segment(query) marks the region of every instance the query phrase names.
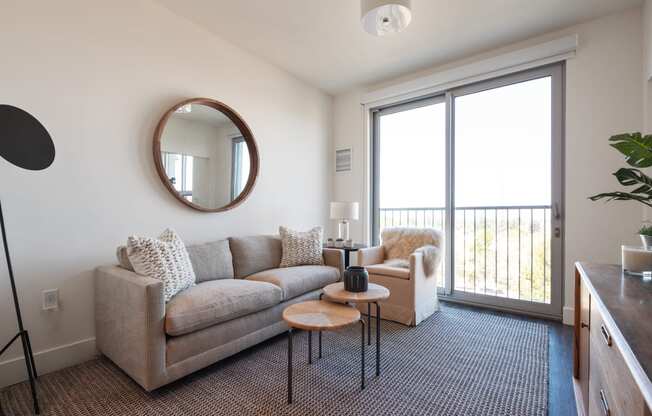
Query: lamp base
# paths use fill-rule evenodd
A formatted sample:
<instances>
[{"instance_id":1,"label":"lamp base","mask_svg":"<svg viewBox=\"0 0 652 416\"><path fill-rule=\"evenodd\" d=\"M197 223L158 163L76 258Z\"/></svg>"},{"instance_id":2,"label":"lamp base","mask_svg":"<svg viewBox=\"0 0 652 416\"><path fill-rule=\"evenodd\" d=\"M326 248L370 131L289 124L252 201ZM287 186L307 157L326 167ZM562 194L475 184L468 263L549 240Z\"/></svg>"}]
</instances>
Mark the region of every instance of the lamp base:
<instances>
[{"instance_id":1,"label":"lamp base","mask_svg":"<svg viewBox=\"0 0 652 416\"><path fill-rule=\"evenodd\" d=\"M344 240L345 241L349 240L349 221L347 220L341 220L338 224L338 239Z\"/></svg>"},{"instance_id":2,"label":"lamp base","mask_svg":"<svg viewBox=\"0 0 652 416\"><path fill-rule=\"evenodd\" d=\"M33 402L33 408L36 415L40 414L40 410L36 393L35 381L38 377L33 354L27 330L23 330L18 333L0 350L0 357L16 340L21 339L26 367L29 379Z\"/></svg>"},{"instance_id":3,"label":"lamp base","mask_svg":"<svg viewBox=\"0 0 652 416\"><path fill-rule=\"evenodd\" d=\"M13 272L9 251L2 207L0 202L0 229L2 233L2 239L12 293L18 326L19 331L0 351L0 356L20 337L23 349L23 354L29 379L33 402L33 406L35 414L40 414L36 391L35 380L38 377L28 333L24 328Z\"/></svg>"}]
</instances>

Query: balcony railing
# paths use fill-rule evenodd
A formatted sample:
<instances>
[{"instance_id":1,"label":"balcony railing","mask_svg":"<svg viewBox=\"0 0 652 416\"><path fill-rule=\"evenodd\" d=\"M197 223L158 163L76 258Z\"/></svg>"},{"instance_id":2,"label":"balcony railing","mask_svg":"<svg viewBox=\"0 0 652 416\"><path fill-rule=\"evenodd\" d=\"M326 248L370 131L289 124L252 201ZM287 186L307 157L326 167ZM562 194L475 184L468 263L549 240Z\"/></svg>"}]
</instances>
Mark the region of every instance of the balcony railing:
<instances>
[{"instance_id":1,"label":"balcony railing","mask_svg":"<svg viewBox=\"0 0 652 416\"><path fill-rule=\"evenodd\" d=\"M550 240L550 223L551 207L547 205L535 206L509 206L459 207L455 208L454 252L454 287L457 291L544 303L550 303L550 275L551 271L550 258L551 249ZM445 208L382 208L379 214L380 231L388 227L434 228L445 232ZM438 275L439 285L444 286L444 267L447 262L442 262Z\"/></svg>"}]
</instances>

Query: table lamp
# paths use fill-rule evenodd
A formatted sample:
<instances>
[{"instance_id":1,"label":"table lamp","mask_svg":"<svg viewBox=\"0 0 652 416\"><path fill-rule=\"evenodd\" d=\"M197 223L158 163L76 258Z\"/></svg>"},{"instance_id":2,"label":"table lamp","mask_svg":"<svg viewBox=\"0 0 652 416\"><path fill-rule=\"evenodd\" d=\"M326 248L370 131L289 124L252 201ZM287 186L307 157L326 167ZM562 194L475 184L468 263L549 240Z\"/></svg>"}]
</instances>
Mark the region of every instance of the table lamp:
<instances>
[{"instance_id":1,"label":"table lamp","mask_svg":"<svg viewBox=\"0 0 652 416\"><path fill-rule=\"evenodd\" d=\"M338 227L338 238L345 241L349 240L349 220L358 220L359 216L359 202L330 202L330 218L334 220L339 220Z\"/></svg>"}]
</instances>

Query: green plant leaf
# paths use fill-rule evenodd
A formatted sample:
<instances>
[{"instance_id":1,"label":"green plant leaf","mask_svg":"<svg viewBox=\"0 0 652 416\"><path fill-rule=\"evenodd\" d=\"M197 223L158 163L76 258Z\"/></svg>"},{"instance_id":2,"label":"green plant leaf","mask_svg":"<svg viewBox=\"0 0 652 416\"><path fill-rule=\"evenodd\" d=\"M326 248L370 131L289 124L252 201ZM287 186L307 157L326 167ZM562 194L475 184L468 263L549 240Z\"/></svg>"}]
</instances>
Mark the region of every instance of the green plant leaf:
<instances>
[{"instance_id":1,"label":"green plant leaf","mask_svg":"<svg viewBox=\"0 0 652 416\"><path fill-rule=\"evenodd\" d=\"M629 133L612 136L609 140L611 143L610 145L626 156L626 162L633 167L644 168L652 166L652 136L650 135L643 136L638 132L634 133Z\"/></svg>"},{"instance_id":2,"label":"green plant leaf","mask_svg":"<svg viewBox=\"0 0 652 416\"><path fill-rule=\"evenodd\" d=\"M603 193L599 194L589 197L589 200L596 201L607 198L607 201L618 200L624 201L627 200L631 200L640 202L652 208L652 196L648 195L641 195L632 193L622 192L611 192L607 193Z\"/></svg>"},{"instance_id":3,"label":"green plant leaf","mask_svg":"<svg viewBox=\"0 0 652 416\"><path fill-rule=\"evenodd\" d=\"M630 168L621 168L613 174L618 180L621 185L626 186L634 186L638 185L638 187L630 191L631 193L652 195L652 179L639 170Z\"/></svg>"}]
</instances>

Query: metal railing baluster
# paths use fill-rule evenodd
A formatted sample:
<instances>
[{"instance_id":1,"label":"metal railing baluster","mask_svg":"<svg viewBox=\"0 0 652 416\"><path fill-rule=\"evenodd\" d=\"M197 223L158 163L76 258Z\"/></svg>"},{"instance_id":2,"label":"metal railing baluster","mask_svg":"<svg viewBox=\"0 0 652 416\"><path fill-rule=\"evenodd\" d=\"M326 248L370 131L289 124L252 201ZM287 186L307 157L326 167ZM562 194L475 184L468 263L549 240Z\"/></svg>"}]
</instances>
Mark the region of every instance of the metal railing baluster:
<instances>
[{"instance_id":1,"label":"metal railing baluster","mask_svg":"<svg viewBox=\"0 0 652 416\"><path fill-rule=\"evenodd\" d=\"M463 211L464 218L463 221L463 275L464 287L464 291L466 291L466 238L466 210Z\"/></svg>"},{"instance_id":2,"label":"metal railing baluster","mask_svg":"<svg viewBox=\"0 0 652 416\"><path fill-rule=\"evenodd\" d=\"M477 255L476 244L477 240L476 231L476 210L473 210L473 290L475 294L477 291Z\"/></svg>"},{"instance_id":3,"label":"metal railing baluster","mask_svg":"<svg viewBox=\"0 0 652 416\"><path fill-rule=\"evenodd\" d=\"M530 301L534 300L533 299L533 288L534 276L533 272L534 254L534 248L533 244L534 240L534 225L533 209L530 209L530 229L531 237L530 242L531 246L530 255Z\"/></svg>"},{"instance_id":4,"label":"metal railing baluster","mask_svg":"<svg viewBox=\"0 0 652 416\"><path fill-rule=\"evenodd\" d=\"M494 246L495 250L495 287L494 287L496 296L498 293L498 220L497 222L498 217L497 212L498 214L498 210L494 210L495 216L495 228L494 232L495 240Z\"/></svg>"},{"instance_id":5,"label":"metal railing baluster","mask_svg":"<svg viewBox=\"0 0 652 416\"><path fill-rule=\"evenodd\" d=\"M548 217L551 207L546 204L536 206L497 206L475 207L455 207L461 227L451 231L456 239L461 237L461 246L456 247L463 253L458 253L462 260L461 275L462 282L456 279L462 291L524 300L528 299L524 292L527 282L521 282L527 275L527 264L522 262L529 260L523 257L524 230L527 225L522 217L523 213L529 211L529 230L530 234L529 267L530 291L529 302L549 302L549 246ZM379 214L379 230L391 226L430 227L444 231L446 210L442 207L428 208L382 208ZM505 271L501 279L500 265L502 261L499 248L500 235L505 235ZM535 245L535 240L540 241L533 233L543 224L542 239L543 254ZM514 274L509 266L518 267L515 277L518 281L514 294L510 293L511 278ZM493 257L494 289L487 288L491 277L489 273L489 257ZM514 219L518 231L517 241L511 242L511 223ZM469 210L472 212L473 229L472 234L467 223ZM503 220L499 221L499 211L505 211L504 228L499 227ZM480 291L479 267L482 267L484 286ZM444 277L445 263L440 264L440 278ZM473 258L473 271L467 269L471 254ZM483 211L482 223L479 222L477 211ZM493 225L487 217L493 209ZM513 219L509 218L516 209L518 217ZM473 247L468 243L468 238L473 238ZM543 219L533 215L542 212ZM493 244L493 253L489 253L490 244ZM542 256L535 260L535 252ZM479 265L478 261L484 261L483 266ZM494 234L489 242L492 230ZM542 262L542 271L538 266Z\"/></svg>"},{"instance_id":6,"label":"metal railing baluster","mask_svg":"<svg viewBox=\"0 0 652 416\"><path fill-rule=\"evenodd\" d=\"M543 228L543 244L544 248L543 253L543 264L544 286L544 302L548 301L547 300L547 243L547 215L546 210L543 210L544 225Z\"/></svg>"},{"instance_id":7,"label":"metal railing baluster","mask_svg":"<svg viewBox=\"0 0 652 416\"><path fill-rule=\"evenodd\" d=\"M507 235L506 242L506 265L507 269L506 278L506 295L509 299L510 274L509 261L509 240L510 236L509 229L510 224L509 223L509 209L507 209L506 212L506 237Z\"/></svg>"},{"instance_id":8,"label":"metal railing baluster","mask_svg":"<svg viewBox=\"0 0 652 416\"><path fill-rule=\"evenodd\" d=\"M518 209L518 275L517 273L518 279L518 299L521 299L521 209Z\"/></svg>"},{"instance_id":9,"label":"metal railing baluster","mask_svg":"<svg viewBox=\"0 0 652 416\"><path fill-rule=\"evenodd\" d=\"M483 247L484 253L484 292L486 295L487 289L487 235L486 218L487 212L485 208L484 210L484 214L483 218L484 226L484 249Z\"/></svg>"}]
</instances>

